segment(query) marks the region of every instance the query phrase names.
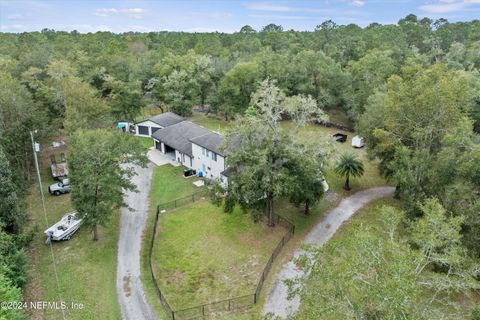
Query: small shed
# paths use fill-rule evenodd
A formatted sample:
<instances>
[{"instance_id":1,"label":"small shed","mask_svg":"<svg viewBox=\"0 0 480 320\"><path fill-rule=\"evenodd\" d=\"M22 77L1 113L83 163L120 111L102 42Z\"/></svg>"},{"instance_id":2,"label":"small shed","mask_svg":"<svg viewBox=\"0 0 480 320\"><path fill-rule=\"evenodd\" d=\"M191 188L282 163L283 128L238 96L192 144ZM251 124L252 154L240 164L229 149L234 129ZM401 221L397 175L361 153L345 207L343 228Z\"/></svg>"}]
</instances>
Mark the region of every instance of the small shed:
<instances>
[{"instance_id":1,"label":"small shed","mask_svg":"<svg viewBox=\"0 0 480 320\"><path fill-rule=\"evenodd\" d=\"M363 148L365 144L364 139L363 137L357 135L352 138L352 147L357 148Z\"/></svg>"}]
</instances>

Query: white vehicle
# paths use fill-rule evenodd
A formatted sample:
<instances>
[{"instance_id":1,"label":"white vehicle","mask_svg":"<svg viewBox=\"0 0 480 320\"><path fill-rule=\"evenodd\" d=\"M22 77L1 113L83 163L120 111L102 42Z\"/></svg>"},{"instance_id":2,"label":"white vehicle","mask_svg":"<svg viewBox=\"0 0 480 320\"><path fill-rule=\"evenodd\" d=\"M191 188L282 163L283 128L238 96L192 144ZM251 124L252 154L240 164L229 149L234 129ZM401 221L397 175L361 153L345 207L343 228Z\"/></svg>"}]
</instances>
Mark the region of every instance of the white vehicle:
<instances>
[{"instance_id":1,"label":"white vehicle","mask_svg":"<svg viewBox=\"0 0 480 320\"><path fill-rule=\"evenodd\" d=\"M364 139L363 137L357 135L352 138L352 147L356 148L360 148L364 147L365 144Z\"/></svg>"},{"instance_id":2,"label":"white vehicle","mask_svg":"<svg viewBox=\"0 0 480 320\"><path fill-rule=\"evenodd\" d=\"M50 185L48 189L50 194L57 196L61 195L59 194L64 194L70 192L69 178L64 178L59 180L61 181L60 182Z\"/></svg>"},{"instance_id":3,"label":"white vehicle","mask_svg":"<svg viewBox=\"0 0 480 320\"><path fill-rule=\"evenodd\" d=\"M56 223L45 231L44 233L47 237L46 243L48 244L51 240L59 241L62 240L69 240L73 234L77 231L81 224L83 219L77 219L77 212L72 212L64 215L59 222Z\"/></svg>"}]
</instances>

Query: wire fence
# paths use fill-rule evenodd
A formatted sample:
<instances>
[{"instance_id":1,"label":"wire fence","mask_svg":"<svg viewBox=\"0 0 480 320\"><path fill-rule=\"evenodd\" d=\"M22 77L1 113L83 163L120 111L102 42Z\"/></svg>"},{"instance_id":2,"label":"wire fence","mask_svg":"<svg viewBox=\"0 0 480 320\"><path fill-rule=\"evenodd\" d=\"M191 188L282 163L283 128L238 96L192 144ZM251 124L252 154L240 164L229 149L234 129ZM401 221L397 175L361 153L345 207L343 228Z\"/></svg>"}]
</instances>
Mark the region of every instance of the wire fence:
<instances>
[{"instance_id":1,"label":"wire fence","mask_svg":"<svg viewBox=\"0 0 480 320\"><path fill-rule=\"evenodd\" d=\"M178 198L174 200L160 204L159 204L157 209L161 212L164 211L174 209L197 201L203 199L208 195L208 189L204 189L202 190L182 198Z\"/></svg>"},{"instance_id":2,"label":"wire fence","mask_svg":"<svg viewBox=\"0 0 480 320\"><path fill-rule=\"evenodd\" d=\"M288 220L278 215L273 216L277 225L281 225L285 227L287 231L275 248L262 272L254 292L250 294L241 296L233 297L192 307L176 310L172 309L160 287L153 271L152 259L152 255L157 229L159 215L167 210L173 209L203 199L207 196L208 189L191 195L158 205L157 207L152 236L149 248L148 255L150 271L157 295L168 317L173 320L185 320L203 318L207 316L212 316L221 315L250 308L258 302L266 278L276 258L279 254L281 250L292 237L295 231L295 226Z\"/></svg>"}]
</instances>

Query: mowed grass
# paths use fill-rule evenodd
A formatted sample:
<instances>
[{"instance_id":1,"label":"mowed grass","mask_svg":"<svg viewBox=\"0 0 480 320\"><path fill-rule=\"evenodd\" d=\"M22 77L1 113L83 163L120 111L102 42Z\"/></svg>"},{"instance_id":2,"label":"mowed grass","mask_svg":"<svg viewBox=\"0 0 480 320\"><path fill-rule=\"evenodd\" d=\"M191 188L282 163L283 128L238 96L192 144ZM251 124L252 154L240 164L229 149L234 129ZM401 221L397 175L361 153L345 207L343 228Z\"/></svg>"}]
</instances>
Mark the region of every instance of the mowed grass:
<instances>
[{"instance_id":1,"label":"mowed grass","mask_svg":"<svg viewBox=\"0 0 480 320\"><path fill-rule=\"evenodd\" d=\"M207 115L203 113L197 112L195 112L192 116L188 118L188 120L204 127L211 130L222 133L225 133L227 129L232 123L224 120L212 115Z\"/></svg>"},{"instance_id":2,"label":"mowed grass","mask_svg":"<svg viewBox=\"0 0 480 320\"><path fill-rule=\"evenodd\" d=\"M156 209L156 205L171 201L175 199L182 198L190 195L203 189L203 187L197 187L192 183L201 179L194 177L185 178L183 175L184 168L182 166L176 167L168 164L155 168L153 173L151 190L150 195L150 202Z\"/></svg>"},{"instance_id":3,"label":"mowed grass","mask_svg":"<svg viewBox=\"0 0 480 320\"><path fill-rule=\"evenodd\" d=\"M67 319L109 319L116 320L121 318L116 292L116 274L117 248L119 224L119 212L114 212L111 222L106 228L99 227L100 240L96 242L92 241L92 234L87 228L81 227L69 241L53 242L52 246L59 282L57 286L50 248L44 244L45 238L43 231L56 222L66 213L72 211L72 207L69 194L56 197L48 194L48 186L54 182L46 158L44 156L41 166L48 223L46 223L43 211L37 182L33 185L27 198L28 227L35 230L33 240L29 248L30 259L29 272L30 279L25 292L25 301L65 301L69 306L72 302L83 304L83 308L76 310L69 309L65 310ZM62 319L61 310L46 309L44 310L30 310L31 319Z\"/></svg>"},{"instance_id":4,"label":"mowed grass","mask_svg":"<svg viewBox=\"0 0 480 320\"><path fill-rule=\"evenodd\" d=\"M290 130L292 134L296 134L302 139L309 141L324 141L328 143L333 150L332 155L326 169L326 179L332 191L338 192L342 195L348 195L357 191L377 186L386 185L387 183L384 178L380 176L377 167L378 163L368 159L366 149L356 149L351 146L352 139L357 133L347 132L334 128L329 128L319 125L310 124L300 129L299 132L294 132L294 124L290 121L283 121L281 124L284 129ZM336 161L340 155L346 153L352 153L358 156L364 164L365 172L363 176L358 178L350 178L350 184L352 189L349 193L343 189L344 179L340 177L333 171ZM202 113L195 113L189 120L210 129L225 133L228 127L234 124L215 117L208 116ZM335 142L332 135L339 132L347 135L347 141L342 143ZM333 114L344 119L340 122L346 122L345 116L340 113Z\"/></svg>"},{"instance_id":5,"label":"mowed grass","mask_svg":"<svg viewBox=\"0 0 480 320\"><path fill-rule=\"evenodd\" d=\"M242 213L240 209L236 208L233 213L227 214L220 208L207 201L203 201L168 212L161 216L153 252L154 270L161 287L169 302L174 309L181 309L201 304L254 293L260 275L269 257L286 230L282 227L268 228L265 223L260 222L255 224L250 215Z\"/></svg>"},{"instance_id":6,"label":"mowed grass","mask_svg":"<svg viewBox=\"0 0 480 320\"><path fill-rule=\"evenodd\" d=\"M334 128L328 128L323 126L310 124L300 129L298 133L299 138L309 141L321 141L328 144L333 150L331 154L330 160L326 167L326 179L332 191L338 192L345 196L355 192L372 187L386 185L387 183L383 177L379 174L377 162L369 160L367 156L367 152L366 148L357 149L352 147L352 139L357 133L347 132ZM344 182L344 178L337 175L333 170L340 155L350 153L354 154L363 162L365 171L362 177L356 178L351 177L350 184L352 190L348 192L343 189ZM342 133L347 135L347 141L343 143L336 142L333 138L334 133ZM286 121L281 124L286 129L293 130L293 122Z\"/></svg>"},{"instance_id":7,"label":"mowed grass","mask_svg":"<svg viewBox=\"0 0 480 320\"><path fill-rule=\"evenodd\" d=\"M183 178L183 167L175 167L168 164L159 167L155 167L152 178L152 185L149 200L150 205L147 226L144 233L141 256L141 278L148 301L161 319L167 319L164 313L164 310L156 294L148 263L148 250L153 232L153 227L156 209L157 205L171 201L176 199L185 197L201 190L201 188L194 186L193 182L200 179L194 177L188 178Z\"/></svg>"},{"instance_id":8,"label":"mowed grass","mask_svg":"<svg viewBox=\"0 0 480 320\"><path fill-rule=\"evenodd\" d=\"M147 150L154 146L153 139L149 137L134 136L136 137L134 137L142 147L143 149Z\"/></svg>"}]
</instances>

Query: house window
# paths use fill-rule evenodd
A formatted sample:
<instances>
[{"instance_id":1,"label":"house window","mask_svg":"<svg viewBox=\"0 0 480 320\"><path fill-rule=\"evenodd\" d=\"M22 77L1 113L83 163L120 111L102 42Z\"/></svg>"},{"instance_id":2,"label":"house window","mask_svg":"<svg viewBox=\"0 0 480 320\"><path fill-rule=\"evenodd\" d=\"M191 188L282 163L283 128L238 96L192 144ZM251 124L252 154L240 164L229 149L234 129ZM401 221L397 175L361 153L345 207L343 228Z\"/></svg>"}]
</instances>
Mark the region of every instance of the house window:
<instances>
[{"instance_id":1,"label":"house window","mask_svg":"<svg viewBox=\"0 0 480 320\"><path fill-rule=\"evenodd\" d=\"M210 151L208 150L206 150L206 157L208 158L210 155Z\"/></svg>"},{"instance_id":2,"label":"house window","mask_svg":"<svg viewBox=\"0 0 480 320\"><path fill-rule=\"evenodd\" d=\"M202 147L202 155L205 155L205 148Z\"/></svg>"},{"instance_id":3,"label":"house window","mask_svg":"<svg viewBox=\"0 0 480 320\"><path fill-rule=\"evenodd\" d=\"M182 154L182 163L186 162L185 161L185 156L186 155Z\"/></svg>"},{"instance_id":4,"label":"house window","mask_svg":"<svg viewBox=\"0 0 480 320\"><path fill-rule=\"evenodd\" d=\"M217 154L214 152L212 152L212 160L217 161Z\"/></svg>"}]
</instances>

